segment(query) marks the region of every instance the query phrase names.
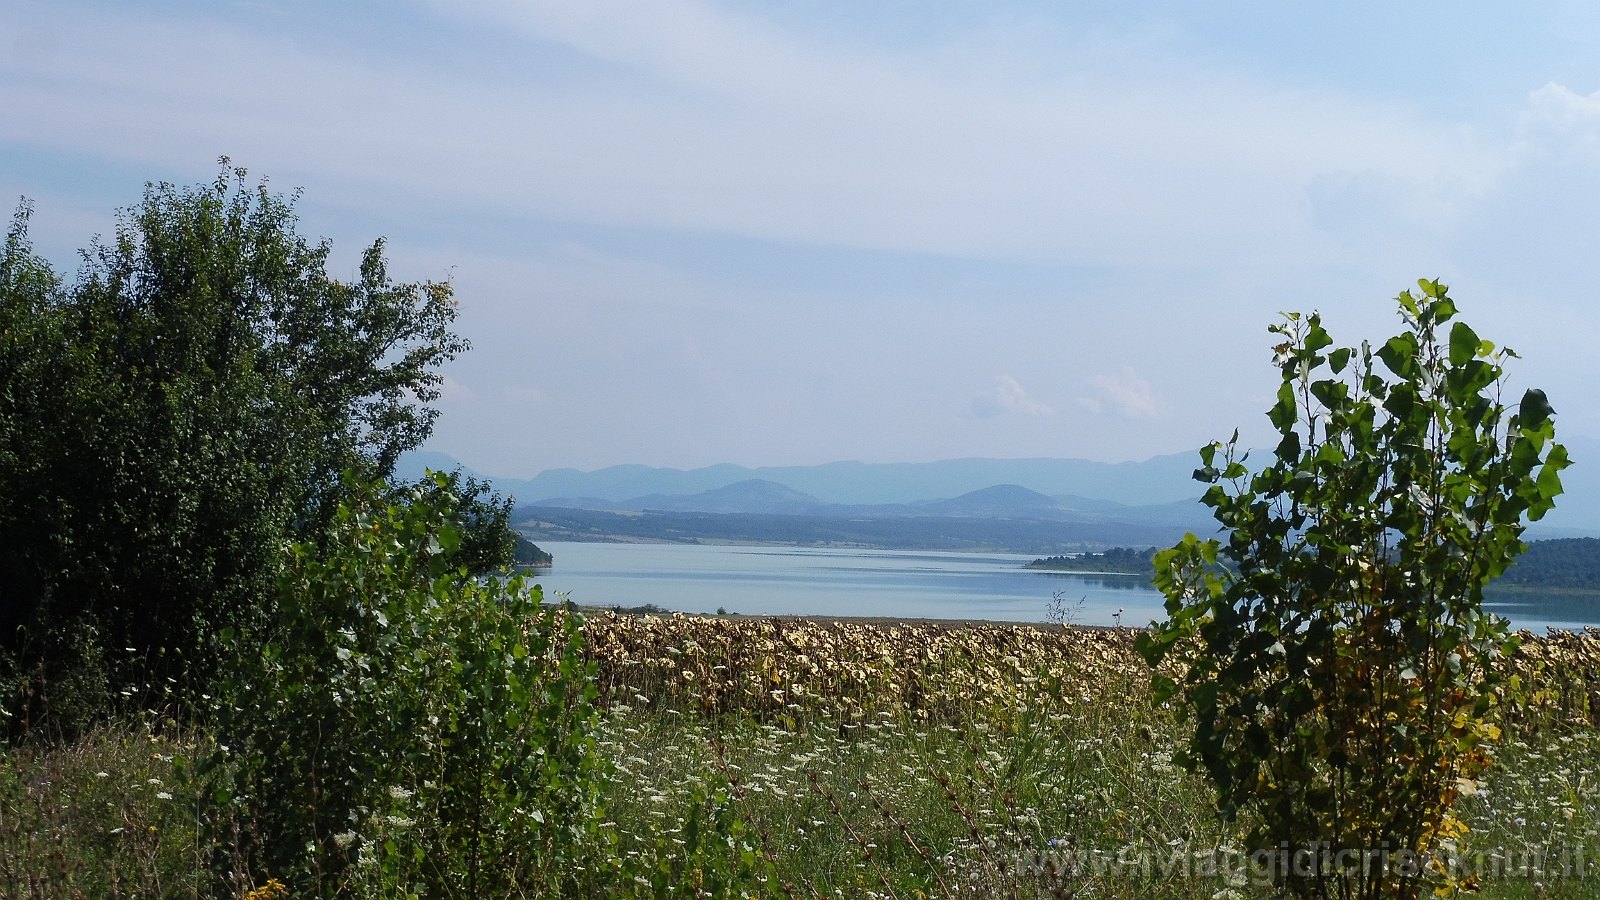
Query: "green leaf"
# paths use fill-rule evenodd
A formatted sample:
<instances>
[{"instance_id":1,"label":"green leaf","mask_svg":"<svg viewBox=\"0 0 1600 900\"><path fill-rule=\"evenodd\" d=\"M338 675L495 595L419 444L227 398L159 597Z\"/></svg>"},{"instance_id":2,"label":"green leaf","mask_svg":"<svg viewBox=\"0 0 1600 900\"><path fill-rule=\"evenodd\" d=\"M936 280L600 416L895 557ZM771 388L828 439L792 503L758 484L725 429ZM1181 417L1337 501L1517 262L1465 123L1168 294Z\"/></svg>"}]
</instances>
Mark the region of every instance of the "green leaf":
<instances>
[{"instance_id":1,"label":"green leaf","mask_svg":"<svg viewBox=\"0 0 1600 900\"><path fill-rule=\"evenodd\" d=\"M1416 395L1410 385L1402 384L1395 386L1382 407L1398 419L1404 420L1409 418L1416 402Z\"/></svg>"},{"instance_id":2,"label":"green leaf","mask_svg":"<svg viewBox=\"0 0 1600 900\"><path fill-rule=\"evenodd\" d=\"M1419 347L1414 335L1407 333L1390 339L1376 352L1379 358L1397 377L1410 378Z\"/></svg>"},{"instance_id":3,"label":"green leaf","mask_svg":"<svg viewBox=\"0 0 1600 900\"><path fill-rule=\"evenodd\" d=\"M1519 407L1519 423L1525 429L1539 429L1554 413L1544 391L1537 389L1530 389L1525 392Z\"/></svg>"},{"instance_id":4,"label":"green leaf","mask_svg":"<svg viewBox=\"0 0 1600 900\"><path fill-rule=\"evenodd\" d=\"M1341 348L1333 351L1329 354L1329 363L1332 371L1336 374L1340 373L1346 366L1352 354L1351 348Z\"/></svg>"},{"instance_id":5,"label":"green leaf","mask_svg":"<svg viewBox=\"0 0 1600 900\"><path fill-rule=\"evenodd\" d=\"M1481 341L1472 329L1464 322L1458 322L1451 328L1449 344L1449 355L1450 363L1454 366L1461 366L1475 358L1481 345Z\"/></svg>"},{"instance_id":6,"label":"green leaf","mask_svg":"<svg viewBox=\"0 0 1600 900\"><path fill-rule=\"evenodd\" d=\"M1308 353L1313 353L1333 343L1332 339L1320 323L1320 315L1313 314L1310 321L1310 327L1305 339L1304 350Z\"/></svg>"},{"instance_id":7,"label":"green leaf","mask_svg":"<svg viewBox=\"0 0 1600 900\"><path fill-rule=\"evenodd\" d=\"M1402 308L1402 310L1414 316L1420 315L1420 308L1418 307L1416 297L1408 290L1404 290L1396 297L1396 301Z\"/></svg>"},{"instance_id":8,"label":"green leaf","mask_svg":"<svg viewBox=\"0 0 1600 900\"><path fill-rule=\"evenodd\" d=\"M1542 498L1549 501L1564 492L1559 473L1564 469L1571 465L1565 447L1559 444L1553 444L1541 467L1537 481L1537 487Z\"/></svg>"},{"instance_id":9,"label":"green leaf","mask_svg":"<svg viewBox=\"0 0 1600 900\"><path fill-rule=\"evenodd\" d=\"M1301 452L1300 438L1298 433L1291 430L1286 433L1276 449L1276 456L1284 462L1292 464L1299 459Z\"/></svg>"},{"instance_id":10,"label":"green leaf","mask_svg":"<svg viewBox=\"0 0 1600 900\"><path fill-rule=\"evenodd\" d=\"M1158 672L1153 674L1151 680L1152 697L1154 702L1161 703L1168 701L1177 694L1179 686L1173 679Z\"/></svg>"},{"instance_id":11,"label":"green leaf","mask_svg":"<svg viewBox=\"0 0 1600 900\"><path fill-rule=\"evenodd\" d=\"M1289 381L1284 381L1279 388L1277 395L1277 402L1269 412L1269 418L1279 431L1286 431L1292 427L1297 419L1297 404L1294 392L1294 384Z\"/></svg>"}]
</instances>

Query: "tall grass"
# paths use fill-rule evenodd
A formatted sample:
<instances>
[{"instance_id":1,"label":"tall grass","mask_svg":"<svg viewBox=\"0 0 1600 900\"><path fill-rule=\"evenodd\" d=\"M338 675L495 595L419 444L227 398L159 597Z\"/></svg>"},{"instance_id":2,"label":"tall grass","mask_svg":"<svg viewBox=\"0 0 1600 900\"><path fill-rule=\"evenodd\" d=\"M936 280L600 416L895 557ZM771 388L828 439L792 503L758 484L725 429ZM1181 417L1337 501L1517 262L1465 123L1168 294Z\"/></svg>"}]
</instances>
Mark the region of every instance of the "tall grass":
<instances>
[{"instance_id":1,"label":"tall grass","mask_svg":"<svg viewBox=\"0 0 1600 900\"><path fill-rule=\"evenodd\" d=\"M136 721L98 729L67 745L27 740L0 756L0 897L15 898L145 897L162 899L215 895L233 857L215 838L228 832L200 822L197 804L173 761L191 753L202 735L149 721Z\"/></svg>"},{"instance_id":2,"label":"tall grass","mask_svg":"<svg viewBox=\"0 0 1600 900\"><path fill-rule=\"evenodd\" d=\"M1242 898L1266 895L1243 861L1229 856L1235 834L1213 820L1204 783L1174 762L1184 734L1177 711L1152 702L1128 632L1006 626L964 628L601 615L585 623L585 642L604 709L597 742L608 771L598 838L578 864L616 877L582 882L610 896L919 897L1095 897ZM197 794L173 763L207 743L207 734L152 721L106 727L70 745L23 743L0 756L0 894L7 898L273 896L261 872L250 878L229 833L232 813ZM1520 690L1502 709L1508 730L1486 779L1463 804L1470 831L1458 849L1501 872L1481 883L1485 897L1590 897L1600 883L1556 872L1562 852L1600 850L1600 739L1591 708L1600 635L1532 639L1512 665ZM378 897L352 882L347 895Z\"/></svg>"}]
</instances>

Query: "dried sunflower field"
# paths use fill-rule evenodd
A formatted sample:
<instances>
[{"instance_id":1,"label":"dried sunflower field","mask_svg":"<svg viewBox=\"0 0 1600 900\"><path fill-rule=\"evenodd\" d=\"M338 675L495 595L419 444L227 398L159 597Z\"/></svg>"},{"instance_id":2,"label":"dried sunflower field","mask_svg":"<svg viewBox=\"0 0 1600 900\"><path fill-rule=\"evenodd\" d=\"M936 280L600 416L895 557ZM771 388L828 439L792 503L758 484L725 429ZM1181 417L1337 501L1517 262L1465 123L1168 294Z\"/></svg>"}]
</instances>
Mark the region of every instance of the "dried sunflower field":
<instances>
[{"instance_id":1,"label":"dried sunflower field","mask_svg":"<svg viewBox=\"0 0 1600 900\"><path fill-rule=\"evenodd\" d=\"M748 827L740 840L767 863L770 895L807 897L1246 897L1264 894L1227 832L1211 818L1205 784L1172 763L1184 735L1174 711L1149 701L1147 667L1132 648L1133 631L1003 625L869 624L792 620L598 614L584 626L605 713L601 746L615 767L609 814L620 853L667 853L708 818L708 796ZM1600 633L1525 638L1523 649L1505 664L1514 675L1502 709L1507 732L1490 778L1463 800L1471 827L1460 850L1485 859L1503 876L1482 882L1487 896L1592 896L1597 882L1560 876L1557 859L1600 849Z\"/></svg>"}]
</instances>

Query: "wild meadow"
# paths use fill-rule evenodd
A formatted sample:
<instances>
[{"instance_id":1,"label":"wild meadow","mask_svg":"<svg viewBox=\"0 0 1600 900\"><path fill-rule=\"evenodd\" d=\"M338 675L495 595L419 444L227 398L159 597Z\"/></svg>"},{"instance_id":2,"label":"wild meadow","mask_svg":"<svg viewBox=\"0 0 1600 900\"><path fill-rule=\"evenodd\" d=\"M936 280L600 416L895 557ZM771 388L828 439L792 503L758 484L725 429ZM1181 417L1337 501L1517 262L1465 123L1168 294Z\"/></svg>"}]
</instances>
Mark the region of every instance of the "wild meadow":
<instances>
[{"instance_id":1,"label":"wild meadow","mask_svg":"<svg viewBox=\"0 0 1600 900\"><path fill-rule=\"evenodd\" d=\"M587 626L608 703L602 745L616 768L611 814L620 833L642 841L684 826L682 807L698 785L722 784L772 860L779 892L798 896L1239 897L1269 894L1239 846L1244 825L1223 827L1211 812L1211 793L1203 778L1173 764L1186 732L1172 704L1151 701L1149 670L1133 648L1134 631L1062 627L897 625L606 615ZM1520 693L1504 705L1508 734L1486 779L1463 803L1471 830L1458 851L1493 876L1479 879L1489 896L1589 896L1600 882L1558 870L1561 858L1600 849L1600 755L1591 704L1600 698L1600 634L1528 639L1514 661Z\"/></svg>"},{"instance_id":2,"label":"wild meadow","mask_svg":"<svg viewBox=\"0 0 1600 900\"><path fill-rule=\"evenodd\" d=\"M603 768L593 833L567 864L610 876L585 884L611 896L894 897L1135 897L1224 898L1271 895L1241 847L1243 822L1225 827L1214 818L1207 782L1174 763L1186 733L1174 707L1151 701L1149 670L1133 648L1134 632L1054 626L891 624L609 614L591 615L581 627L599 712L592 737ZM101 729L69 745L23 744L8 752L0 769L0 891L7 897L138 896L274 896L275 886L249 871L245 818L193 795L198 783L177 768L207 742L205 734L149 719ZM1488 897L1586 897L1600 887L1574 860L1600 854L1600 633L1526 638L1509 666L1519 685L1499 713L1507 729L1484 778L1461 803L1469 829L1458 849L1482 873L1477 887ZM412 799L395 795L395 805L351 827L347 896L386 896L381 879L359 877L381 863L372 846L403 840L431 823L399 809Z\"/></svg>"}]
</instances>

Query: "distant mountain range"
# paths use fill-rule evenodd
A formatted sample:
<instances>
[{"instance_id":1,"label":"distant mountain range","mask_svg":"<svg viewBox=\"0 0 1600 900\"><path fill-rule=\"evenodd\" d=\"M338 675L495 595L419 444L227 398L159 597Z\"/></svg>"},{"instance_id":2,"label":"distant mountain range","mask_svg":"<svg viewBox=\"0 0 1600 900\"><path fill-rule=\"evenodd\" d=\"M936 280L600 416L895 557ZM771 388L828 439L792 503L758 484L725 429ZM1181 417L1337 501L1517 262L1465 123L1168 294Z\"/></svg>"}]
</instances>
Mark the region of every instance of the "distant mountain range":
<instances>
[{"instance_id":1,"label":"distant mountain range","mask_svg":"<svg viewBox=\"0 0 1600 900\"><path fill-rule=\"evenodd\" d=\"M813 466L751 468L729 464L687 470L631 465L614 466L589 472L570 469L545 470L532 479L493 477L496 487L524 505L556 498L591 498L615 503L652 495L677 496L696 494L755 479L773 482L823 502L837 504L901 504L950 498L995 485L1014 484L1048 496L1069 495L1131 505L1158 504L1197 497L1202 490L1191 478L1199 456L1191 452L1117 464L1075 459L961 459L927 463L881 464L839 462ZM444 453L421 451L402 455L397 474L414 479L426 468L449 471L461 464Z\"/></svg>"},{"instance_id":2,"label":"distant mountain range","mask_svg":"<svg viewBox=\"0 0 1600 900\"><path fill-rule=\"evenodd\" d=\"M553 498L530 504L518 504L519 509L529 507L621 511L809 516L850 519L925 518L972 518L1175 527L1192 530L1208 530L1215 527L1208 511L1195 500L1183 500L1172 503L1133 506L1071 495L1049 496L1015 484L994 485L951 498L900 504L832 504L769 480L753 479L689 495L652 494L614 502L595 497Z\"/></svg>"},{"instance_id":3,"label":"distant mountain range","mask_svg":"<svg viewBox=\"0 0 1600 900\"><path fill-rule=\"evenodd\" d=\"M535 506L519 506L512 525L539 543L569 541L704 543L749 543L820 547L1008 552L1044 555L1102 550L1115 546L1138 547L1169 546L1183 536L1184 528L1105 523L1084 523L1030 519L922 516L868 518L821 515L672 512L617 512Z\"/></svg>"},{"instance_id":4,"label":"distant mountain range","mask_svg":"<svg viewBox=\"0 0 1600 900\"><path fill-rule=\"evenodd\" d=\"M1209 512L1196 501L1202 486L1191 479L1199 455L1186 452L1119 464L1070 459L967 459L901 464L832 463L818 466L749 468L728 463L687 471L625 464L585 473L574 469L548 470L531 479L491 478L496 490L515 499L517 506L581 510L777 516L808 516L835 519L980 518L1189 530L1208 535L1217 527ZM1562 474L1566 490L1555 511L1527 531L1530 540L1600 536L1600 463L1600 442L1579 438L1566 441L1576 464ZM444 453L415 452L402 455L396 475L412 480L428 469L448 471L459 468L484 479Z\"/></svg>"}]
</instances>

